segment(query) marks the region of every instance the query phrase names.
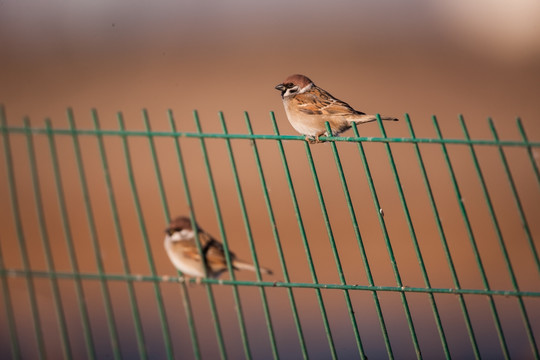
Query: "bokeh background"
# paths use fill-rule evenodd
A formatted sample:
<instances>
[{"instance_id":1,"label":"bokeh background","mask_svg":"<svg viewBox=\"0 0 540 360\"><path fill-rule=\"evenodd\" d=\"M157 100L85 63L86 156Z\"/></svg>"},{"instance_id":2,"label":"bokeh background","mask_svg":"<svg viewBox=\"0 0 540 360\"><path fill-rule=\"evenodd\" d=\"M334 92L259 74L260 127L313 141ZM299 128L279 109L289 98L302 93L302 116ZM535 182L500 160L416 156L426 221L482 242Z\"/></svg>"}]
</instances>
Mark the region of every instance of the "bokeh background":
<instances>
[{"instance_id":1,"label":"bokeh background","mask_svg":"<svg viewBox=\"0 0 540 360\"><path fill-rule=\"evenodd\" d=\"M20 126L26 116L40 129L49 118L54 128L67 128L66 107L72 107L78 128L92 129L91 108L96 108L103 129L118 129L117 112L121 110L128 130L144 129L141 110L147 108L153 130L170 130L166 111L171 108L179 131L195 132L192 111L197 109L204 132L222 133L217 111L224 111L229 133L247 133L243 112L248 111L256 134L273 134L269 111L275 111L281 134L295 134L287 120L275 85L292 73L302 73L358 110L402 117L408 112L418 137L437 137L430 118L435 113L445 138L464 138L457 117L462 113L473 138L493 139L486 119L491 116L502 140L521 139L514 120L520 116L531 141L540 141L540 4L533 0L500 1L338 1L322 3L280 0L265 4L238 0L225 2L165 1L57 1L40 2L0 0L0 99L10 126ZM412 144L391 144L432 287L454 288ZM521 225L496 147L476 147L521 290L540 292L540 278ZM483 289L483 286L439 144L420 146L462 288ZM449 150L491 288L512 290L468 148L454 145ZM383 143L364 144L404 285L425 287ZM337 144L376 285L395 287L396 283L356 144ZM284 142L319 282L340 283L302 141ZM292 282L312 282L276 142L257 141ZM348 284L368 284L329 143L311 147ZM145 228L158 275L177 275L162 247L162 232L167 222L162 208L147 139L133 137L129 142ZM283 279L250 143L239 139L233 146L260 263L275 270L271 282ZM80 136L82 152L105 273L118 274L123 270L95 136ZM136 214L120 138L110 136L105 141L131 273L150 275L139 219ZM56 136L62 179L80 272L96 273L97 267L70 137ZM248 242L224 140L206 141L229 244L240 258L250 259ZM25 136L10 135L19 203L31 270L47 269L39 231ZM73 272L68 258L47 138L36 134L35 142L46 223L57 271ZM220 233L198 139L181 139L198 222L216 237ZM507 148L506 152L536 247L540 236L540 192L525 149ZM0 182L0 238L4 269L22 269L5 159L2 155ZM285 289L266 290L280 357L293 359L301 356ZM15 277L8 280L22 356L34 359L38 354L26 280ZM323 359L330 356L314 290L294 290L310 356ZM180 289L177 283L160 283L176 358L193 358ZM259 292L255 287L239 289L253 357L268 358L271 353ZM157 153L172 214L188 214L172 138L156 138ZM158 359L166 356L151 282L134 284L149 356ZM386 352L370 292L352 292L360 334L370 358L385 358ZM346 358L358 357L342 293L336 290L322 292L339 356ZM398 293L379 293L392 347L397 358L415 357ZM428 359L444 356L426 295L407 295L423 353ZM436 296L453 357L473 357L456 296ZM123 357L137 357L137 348L125 282L108 282ZM101 288L97 281L83 280L97 356L110 357L112 352ZM230 359L244 357L231 287L219 286L213 289ZM485 297L466 297L482 355L493 359L502 356ZM206 293L202 286L189 286L186 291L192 301L203 358L219 356ZM34 280L48 357L57 358L62 354L49 279ZM515 299L496 299L511 354L517 358L532 357ZM73 280L61 280L60 286L73 352L83 357L85 348ZM3 305L0 328L0 353L12 354L6 311ZM404 121L385 125L389 137L409 137L407 126ZM531 319L540 319L540 303L534 298L525 301ZM360 127L361 136L381 136L377 123ZM254 274L238 273L238 280L254 280ZM540 331L538 320L532 326L538 343Z\"/></svg>"}]
</instances>

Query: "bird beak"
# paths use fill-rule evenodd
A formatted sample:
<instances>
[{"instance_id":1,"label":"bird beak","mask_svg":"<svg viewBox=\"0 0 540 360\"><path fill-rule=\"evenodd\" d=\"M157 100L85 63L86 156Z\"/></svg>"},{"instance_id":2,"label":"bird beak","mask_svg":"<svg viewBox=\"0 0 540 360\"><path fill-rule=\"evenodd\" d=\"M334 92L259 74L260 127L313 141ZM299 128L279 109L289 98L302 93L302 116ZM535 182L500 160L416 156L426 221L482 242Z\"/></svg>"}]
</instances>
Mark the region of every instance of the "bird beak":
<instances>
[{"instance_id":1,"label":"bird beak","mask_svg":"<svg viewBox=\"0 0 540 360\"><path fill-rule=\"evenodd\" d=\"M276 89L282 92L284 92L286 89L284 85L284 84L281 83L281 84L276 85L275 88Z\"/></svg>"},{"instance_id":2,"label":"bird beak","mask_svg":"<svg viewBox=\"0 0 540 360\"><path fill-rule=\"evenodd\" d=\"M284 95L287 89L283 83L276 85L275 88L276 89L280 91L281 93L281 97L284 98Z\"/></svg>"}]
</instances>

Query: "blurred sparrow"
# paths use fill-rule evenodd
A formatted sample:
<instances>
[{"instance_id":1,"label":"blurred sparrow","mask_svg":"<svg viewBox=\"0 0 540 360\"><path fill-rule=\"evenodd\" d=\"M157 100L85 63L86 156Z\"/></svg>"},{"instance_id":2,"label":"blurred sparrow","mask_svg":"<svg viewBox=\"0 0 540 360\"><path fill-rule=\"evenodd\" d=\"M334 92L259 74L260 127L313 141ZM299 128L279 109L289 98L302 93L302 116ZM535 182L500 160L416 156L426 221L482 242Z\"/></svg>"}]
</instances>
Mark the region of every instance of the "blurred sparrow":
<instances>
[{"instance_id":1,"label":"blurred sparrow","mask_svg":"<svg viewBox=\"0 0 540 360\"><path fill-rule=\"evenodd\" d=\"M287 77L283 83L277 85L275 88L280 91L287 116L294 129L300 133L306 136L306 140L313 142L320 142L319 137L323 135L328 136L324 122L328 121L333 136L337 136L341 133L351 128L353 122L357 124L376 121L376 115L369 115L354 109L346 103L334 97L326 91L315 85L307 76L296 74ZM398 119L390 117L381 117L382 120L386 120L397 121Z\"/></svg>"},{"instance_id":2,"label":"blurred sparrow","mask_svg":"<svg viewBox=\"0 0 540 360\"><path fill-rule=\"evenodd\" d=\"M166 234L164 244L166 250L169 258L175 267L185 275L195 277L199 279L205 277L205 266L208 277L216 278L220 276L223 272L227 271L227 266L224 248L222 244L202 229L197 226L197 230L203 258L202 261L195 240L195 233L191 222L189 218L184 216L180 216L170 222L169 227L165 230ZM252 265L237 259L234 253L229 252L232 268L238 270L245 270L256 271L256 268ZM271 270L260 267L260 272L264 274L272 274Z\"/></svg>"}]
</instances>

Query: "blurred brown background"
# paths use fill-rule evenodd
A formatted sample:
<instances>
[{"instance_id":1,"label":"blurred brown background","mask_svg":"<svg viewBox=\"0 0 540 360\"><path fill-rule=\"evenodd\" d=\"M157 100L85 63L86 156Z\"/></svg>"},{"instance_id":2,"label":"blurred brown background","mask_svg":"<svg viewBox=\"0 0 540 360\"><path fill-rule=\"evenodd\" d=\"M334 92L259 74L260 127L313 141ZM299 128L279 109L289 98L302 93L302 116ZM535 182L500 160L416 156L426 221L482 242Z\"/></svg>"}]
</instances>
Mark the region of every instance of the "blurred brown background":
<instances>
[{"instance_id":1,"label":"blurred brown background","mask_svg":"<svg viewBox=\"0 0 540 360\"><path fill-rule=\"evenodd\" d=\"M128 130L144 129L140 110L147 108L153 130L170 130L166 110L172 109L179 131L195 132L192 111L198 110L204 132L222 133L217 112L224 111L229 133L247 133L242 112L248 110L256 134L273 134L269 111L275 111L281 134L295 134L285 116L275 85L292 73L301 73L360 111L398 116L410 113L417 137L437 137L430 118L435 113L445 138L464 138L456 116L463 113L472 138L493 139L486 119L491 116L502 140L520 140L514 118L521 117L530 140L540 142L540 5L534 0L473 2L424 0L371 2L342 1L325 3L277 1L255 5L246 1L213 2L139 1L32 2L0 0L0 97L10 126L20 126L25 115L40 129L49 117L54 128L67 128L66 107L72 107L78 128L92 129L90 109L97 109L103 129L118 129L116 113L122 110ZM540 278L524 234L497 148L478 146L477 151L520 289L540 292ZM432 287L454 288L412 144L391 144ZM439 144L420 146L462 288L483 289L483 285ZM467 146L449 146L449 151L491 289L513 290ZM403 284L425 288L386 153L382 143L364 144ZM361 233L376 285L395 287L396 283L356 144L339 143L339 149ZM340 283L302 141L285 141L285 147L319 282ZM311 146L347 283L368 285L329 143ZM275 141L257 141L292 282L312 282ZM176 275L162 248L162 232L166 222L146 138L133 136L129 141L143 217L158 275ZM250 143L241 139L232 143L260 263L275 270L272 281L283 279ZM105 273L123 273L97 142L94 136L79 137ZM132 274L150 274L119 137L107 136L105 141L122 229ZM95 273L97 269L71 137L55 137L72 233L81 272ZM246 233L224 140L207 140L228 242L241 259L250 259ZM28 247L31 270L47 269L39 232L26 140L20 133L10 136L25 243ZM47 138L36 134L35 142L46 223L57 271L72 272L62 226ZM210 234L220 235L198 139L181 139L197 219ZM535 245L540 237L540 190L524 148L505 149ZM0 181L0 238L4 268L23 268L10 199L5 157L1 157ZM266 289L280 356L293 359L301 356L285 289ZM188 214L172 138L154 139L171 214ZM330 357L314 290L294 290L311 358ZM387 356L370 292L351 292L360 333L370 359ZM161 283L176 359L193 357L178 284ZM396 358L411 358L414 354L398 293L380 292L379 296ZM272 356L257 288L240 288L253 357L264 358ZM8 278L24 358L36 357L37 351L26 282L21 278ZM358 357L341 291L322 292L339 356ZM155 297L150 283L135 284L149 356L155 359L165 356ZM453 357L473 357L456 296L436 295ZM424 357L443 357L427 295L407 295ZM466 297L482 354L489 358L502 356L488 305L483 296ZM532 357L515 298L495 299L512 355L518 358ZM137 352L125 282L109 282L122 352L128 358ZM110 356L111 351L101 290L97 281L83 281L98 356ZM49 279L36 279L35 284L41 319L45 332L47 354L53 359L62 355ZM232 358L244 357L230 286L215 287L218 311L226 337L227 353ZM204 287L189 286L203 358L219 356ZM72 280L61 280L60 285L74 354L85 352ZM410 137L404 121L385 125L389 137ZM4 308L0 328L2 353L11 353ZM540 318L540 303L534 298L525 300L531 320ZM376 123L360 127L361 136L381 136ZM254 274L237 273L239 280L254 280ZM540 326L536 320L533 330L539 343Z\"/></svg>"}]
</instances>

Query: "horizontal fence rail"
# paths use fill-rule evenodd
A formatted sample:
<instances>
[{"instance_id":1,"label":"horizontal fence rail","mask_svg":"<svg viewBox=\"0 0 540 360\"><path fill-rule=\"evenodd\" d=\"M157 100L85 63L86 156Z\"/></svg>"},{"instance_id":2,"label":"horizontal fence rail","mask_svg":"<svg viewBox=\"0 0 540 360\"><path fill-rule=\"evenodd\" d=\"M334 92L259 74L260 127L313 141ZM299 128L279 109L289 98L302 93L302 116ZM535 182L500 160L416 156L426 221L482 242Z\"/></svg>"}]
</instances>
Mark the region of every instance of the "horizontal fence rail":
<instances>
[{"instance_id":1,"label":"horizontal fence rail","mask_svg":"<svg viewBox=\"0 0 540 360\"><path fill-rule=\"evenodd\" d=\"M58 129L36 128L24 129L26 128L14 126L1 129L11 133L20 133L45 134L50 133L60 135L97 135L112 136L167 137L206 138L229 139L264 140L305 140L305 136L291 135L246 134L203 133L195 132L161 131L141 130L118 130L74 129ZM333 136L319 136L320 141L353 142L376 142L399 143L422 143L445 144L480 145L514 146L521 147L540 147L540 142L527 140L519 141L512 140L454 139L418 138L413 137L409 138L401 137L396 138L392 137L364 137L360 136L354 137L341 136L337 137Z\"/></svg>"},{"instance_id":2,"label":"horizontal fence rail","mask_svg":"<svg viewBox=\"0 0 540 360\"><path fill-rule=\"evenodd\" d=\"M0 279L2 287L0 333L4 335L0 350L6 357L79 358L84 353L87 358L288 358L539 358L538 340L540 335L540 274L538 213L540 201L539 141L530 139L520 118L515 129L521 140L501 140L493 121L488 119L489 139L473 139L462 115L456 119L464 138L445 138L435 115L431 119L434 138L417 137L410 117L405 114L402 125L410 137L388 137L383 122L378 118L379 137L361 136L355 124L351 136L319 138L327 145L310 145L302 135L281 135L273 112L269 117L274 134L255 134L249 114L244 113L245 134L230 133L223 113L216 117L221 133L205 132L197 111L191 120L197 131L179 131L172 110L166 114L170 131L154 131L147 110L142 111L143 130L129 130L122 113L117 113L117 129L103 129L96 109L91 112L92 130L77 127L73 110L67 112L68 128L55 128L48 118L44 127L34 127L26 117L21 125L9 125L4 108L0 106L1 162L0 189L2 193L0 247ZM217 237L225 249L227 270L223 277L198 279L160 274L173 272L162 246L164 224L176 215L179 208L194 221L213 219ZM254 274L235 272L229 250L255 265ZM274 277L263 276L257 268L271 261ZM206 251L197 243L200 256Z\"/></svg>"},{"instance_id":3,"label":"horizontal fence rail","mask_svg":"<svg viewBox=\"0 0 540 360\"><path fill-rule=\"evenodd\" d=\"M138 275L106 274L102 275L93 273L75 273L36 271L28 271L17 269L2 269L1 273L3 276L18 277L34 277L47 278L53 276L57 278L72 279L76 278L92 280L155 282L189 283L194 284L199 282L204 283L222 285L233 285L263 287L304 288L332 289L343 290L360 290L396 292L411 292L430 293L453 294L484 295L495 295L507 297L515 296L519 297L523 296L528 297L540 297L540 292L522 291L500 290L463 289L443 288L419 288L404 286L400 287L359 285L311 283L295 283L291 282L245 281L207 278L198 280L194 278L186 279L182 277L160 276Z\"/></svg>"}]
</instances>

